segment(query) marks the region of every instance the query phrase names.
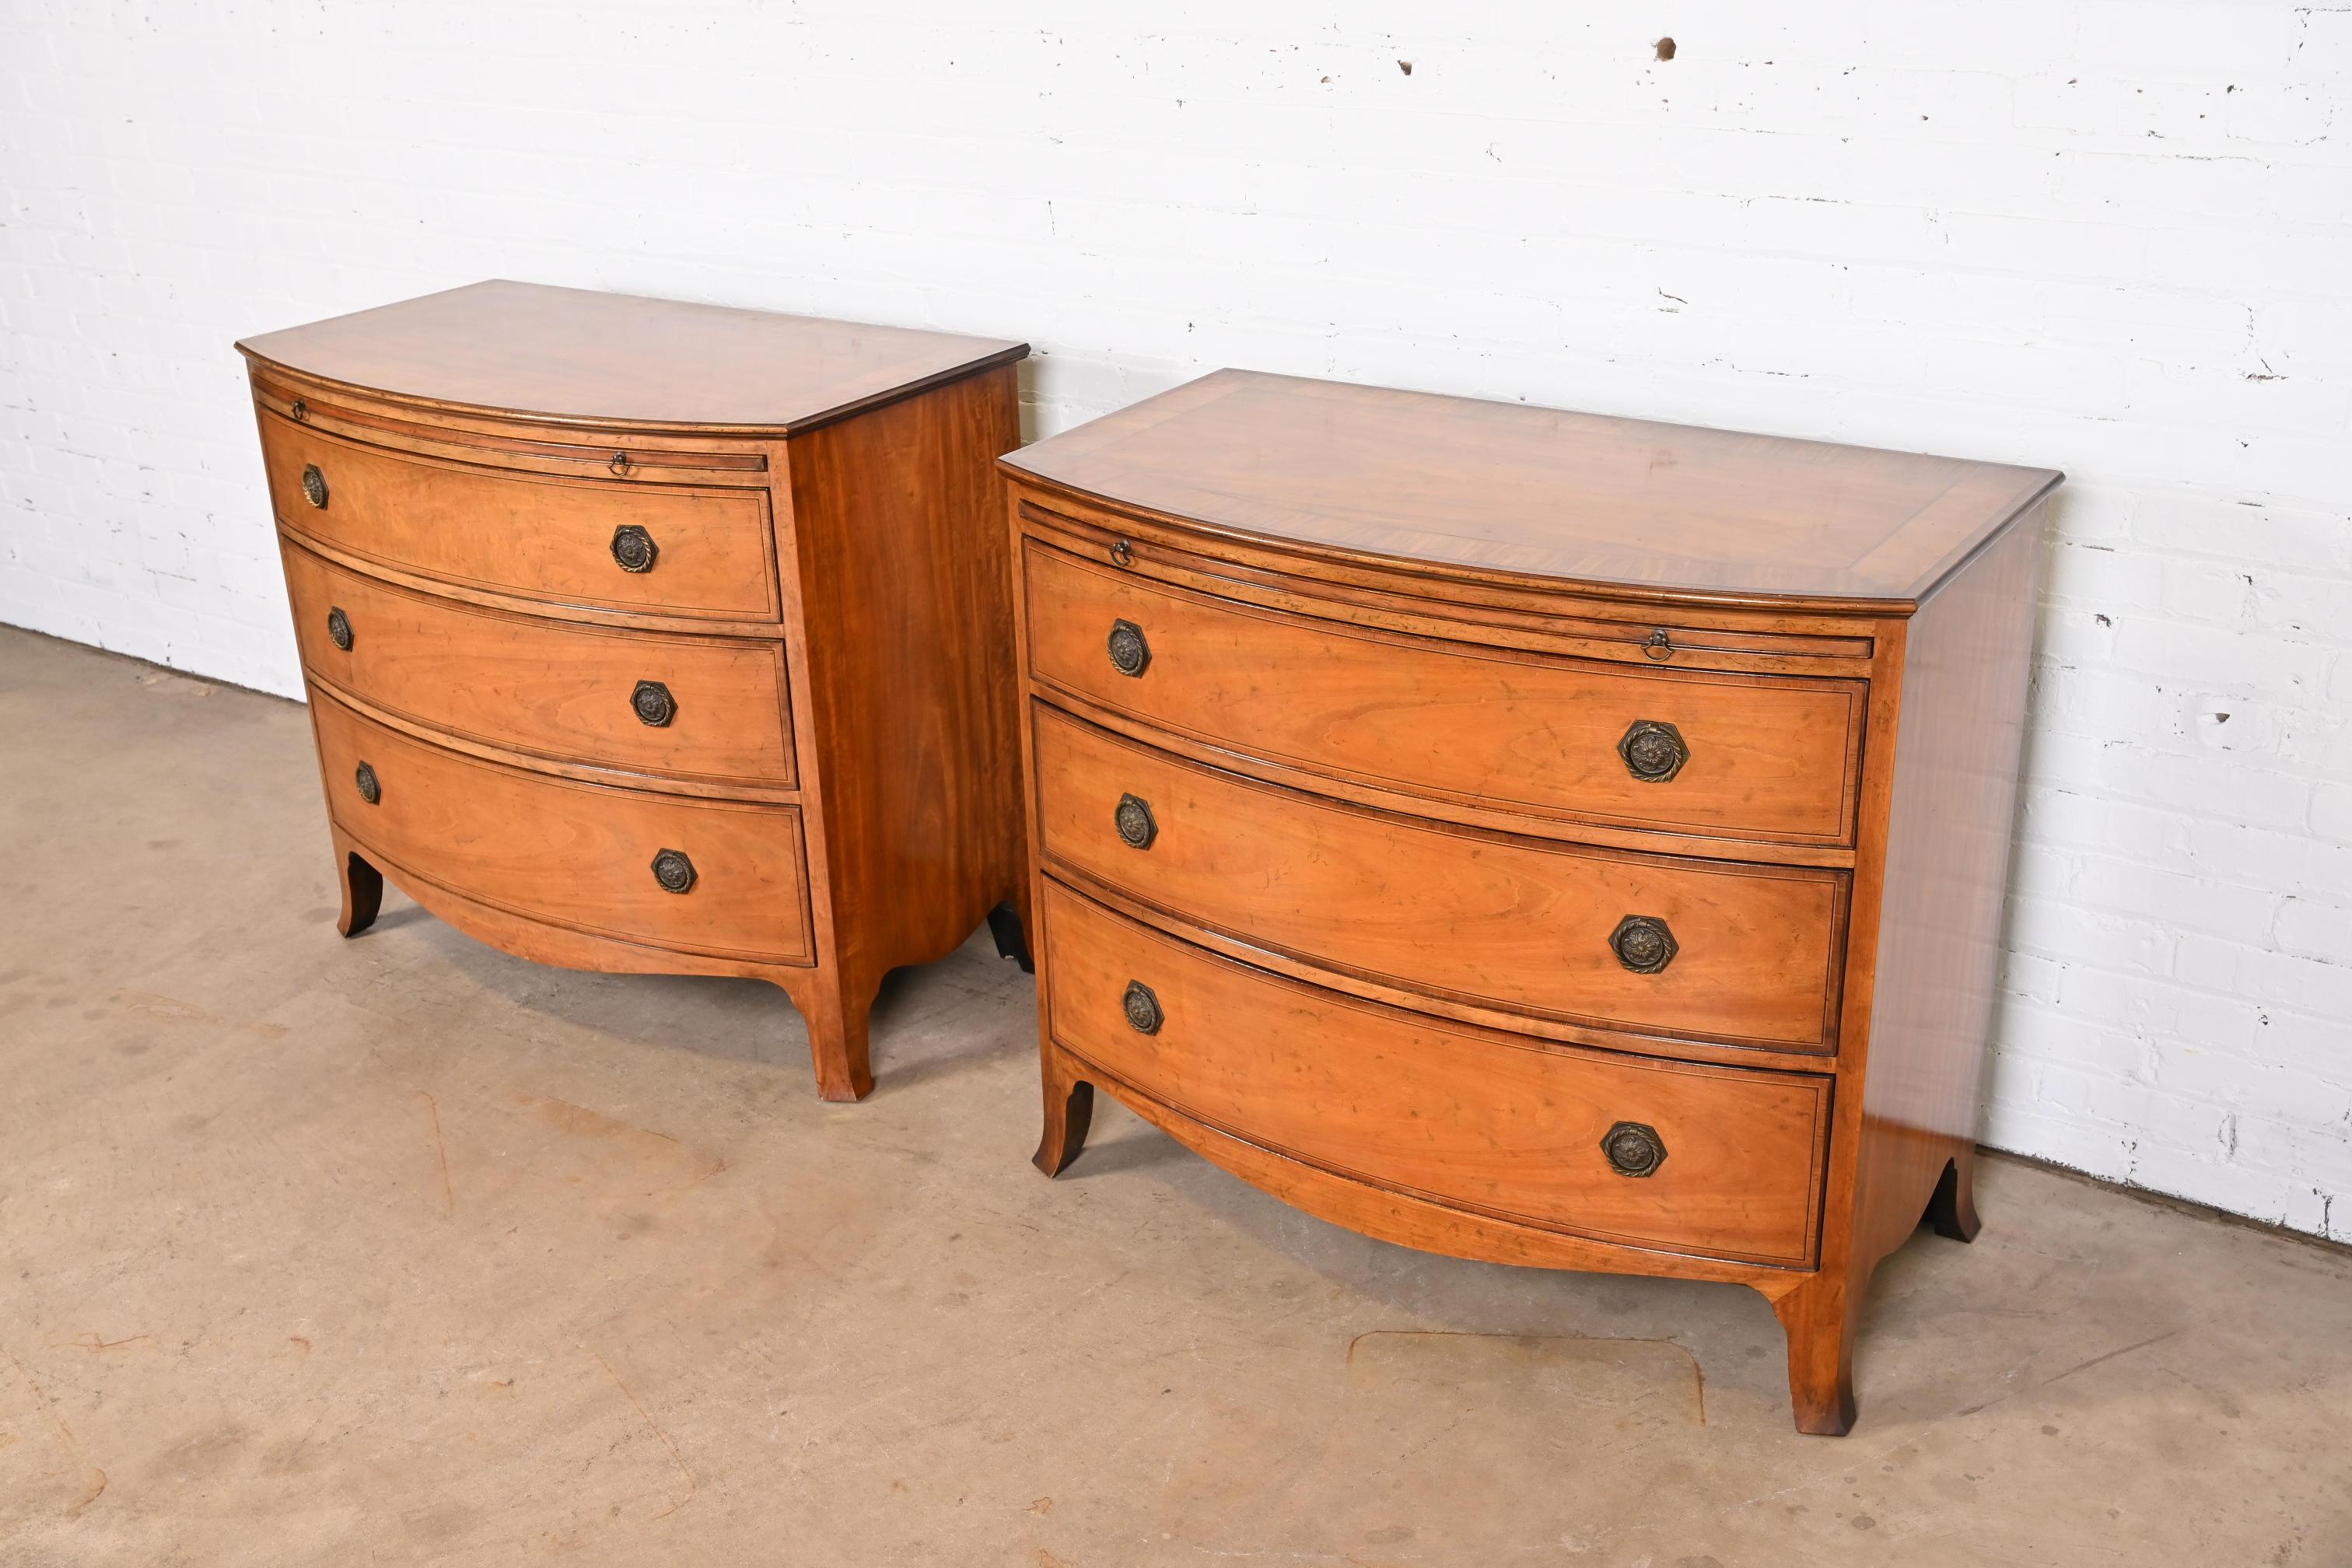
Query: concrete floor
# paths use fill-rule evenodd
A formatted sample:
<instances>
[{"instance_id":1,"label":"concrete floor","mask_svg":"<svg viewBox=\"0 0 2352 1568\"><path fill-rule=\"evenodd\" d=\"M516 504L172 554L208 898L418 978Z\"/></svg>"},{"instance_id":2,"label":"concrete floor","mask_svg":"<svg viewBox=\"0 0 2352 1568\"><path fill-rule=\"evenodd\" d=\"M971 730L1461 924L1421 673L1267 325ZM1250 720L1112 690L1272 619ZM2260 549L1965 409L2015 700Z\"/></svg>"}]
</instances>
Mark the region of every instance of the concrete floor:
<instances>
[{"instance_id":1,"label":"concrete floor","mask_svg":"<svg viewBox=\"0 0 2352 1568\"><path fill-rule=\"evenodd\" d=\"M1810 1563L2347 1564L2352 1543L2352 1257L1998 1159L1982 1174L1983 1238L1969 1248L1922 1233L1881 1272L1860 1350L1861 1424L1847 1440L1802 1439L1790 1428L1780 1332L1761 1298L1732 1287L1513 1270L1399 1250L1295 1215L1106 1105L1088 1153L1061 1183L1036 1175L1033 1001L983 939L887 989L874 1026L877 1093L853 1108L815 1099L802 1026L780 994L752 983L590 976L531 967L462 938L394 895L374 931L340 942L309 722L300 708L16 632L0 638L0 1564L984 1564L1091 1568L1248 1559L1364 1567L1563 1562L1692 1568Z\"/></svg>"}]
</instances>

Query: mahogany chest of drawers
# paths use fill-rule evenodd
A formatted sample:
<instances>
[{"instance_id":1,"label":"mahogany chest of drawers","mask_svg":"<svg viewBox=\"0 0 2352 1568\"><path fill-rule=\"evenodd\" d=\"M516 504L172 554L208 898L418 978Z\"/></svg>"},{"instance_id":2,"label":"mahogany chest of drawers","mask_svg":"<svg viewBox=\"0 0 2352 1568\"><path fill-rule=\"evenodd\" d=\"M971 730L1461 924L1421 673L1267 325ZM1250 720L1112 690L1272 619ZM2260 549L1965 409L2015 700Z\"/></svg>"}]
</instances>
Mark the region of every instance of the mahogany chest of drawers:
<instances>
[{"instance_id":1,"label":"mahogany chest of drawers","mask_svg":"<svg viewBox=\"0 0 2352 1568\"><path fill-rule=\"evenodd\" d=\"M1471 1258L1740 1282L1768 1297L1785 1328L1797 1426L1832 1434L1851 1426L1853 1324L1872 1268L1922 1221L1967 1240L1979 1088L1993 994L2049 472L1224 371L1008 457L1046 1126L1036 1163L1053 1175L1077 1155L1097 1087L1221 1165L1307 1211L1388 1240Z\"/></svg>"},{"instance_id":2,"label":"mahogany chest of drawers","mask_svg":"<svg viewBox=\"0 0 2352 1568\"><path fill-rule=\"evenodd\" d=\"M1021 877L1009 578L993 458L1018 441L1014 343L494 281L243 342L320 758L348 936L374 919L383 875L450 924L523 957L587 970L759 976L783 988L807 1018L821 1093L853 1100L870 1089L866 1015L885 971L944 956L987 915L1013 951Z\"/></svg>"}]
</instances>

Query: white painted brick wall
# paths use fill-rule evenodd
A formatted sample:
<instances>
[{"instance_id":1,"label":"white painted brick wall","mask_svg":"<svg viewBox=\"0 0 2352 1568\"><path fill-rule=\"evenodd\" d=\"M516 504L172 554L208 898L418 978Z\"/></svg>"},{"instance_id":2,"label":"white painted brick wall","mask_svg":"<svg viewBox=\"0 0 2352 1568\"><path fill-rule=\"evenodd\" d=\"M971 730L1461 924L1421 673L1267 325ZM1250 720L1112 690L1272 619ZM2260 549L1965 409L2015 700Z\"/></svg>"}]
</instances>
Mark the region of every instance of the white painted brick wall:
<instances>
[{"instance_id":1,"label":"white painted brick wall","mask_svg":"<svg viewBox=\"0 0 2352 1568\"><path fill-rule=\"evenodd\" d=\"M1036 343L1029 425L1046 434L1226 363L2066 468L2044 619L2004 1009L1988 1141L2340 1239L2352 1233L2352 0L1811 0L1588 5L1037 1L1013 10L927 0L269 3L0 0L0 618L289 695L297 671L234 338L494 274L1020 337Z\"/></svg>"}]
</instances>

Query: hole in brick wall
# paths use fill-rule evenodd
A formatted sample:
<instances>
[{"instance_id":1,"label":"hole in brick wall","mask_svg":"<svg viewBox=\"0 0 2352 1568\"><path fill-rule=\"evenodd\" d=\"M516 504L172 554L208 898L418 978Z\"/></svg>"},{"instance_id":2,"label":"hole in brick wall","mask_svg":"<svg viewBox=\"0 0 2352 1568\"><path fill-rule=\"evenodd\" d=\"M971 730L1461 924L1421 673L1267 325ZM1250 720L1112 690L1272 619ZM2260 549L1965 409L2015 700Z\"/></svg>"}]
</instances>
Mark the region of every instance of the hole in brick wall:
<instances>
[{"instance_id":1,"label":"hole in brick wall","mask_svg":"<svg viewBox=\"0 0 2352 1568\"><path fill-rule=\"evenodd\" d=\"M1654 42L1655 58L1662 61L1671 60L1675 58L1676 47L1675 39L1670 37L1664 37Z\"/></svg>"}]
</instances>

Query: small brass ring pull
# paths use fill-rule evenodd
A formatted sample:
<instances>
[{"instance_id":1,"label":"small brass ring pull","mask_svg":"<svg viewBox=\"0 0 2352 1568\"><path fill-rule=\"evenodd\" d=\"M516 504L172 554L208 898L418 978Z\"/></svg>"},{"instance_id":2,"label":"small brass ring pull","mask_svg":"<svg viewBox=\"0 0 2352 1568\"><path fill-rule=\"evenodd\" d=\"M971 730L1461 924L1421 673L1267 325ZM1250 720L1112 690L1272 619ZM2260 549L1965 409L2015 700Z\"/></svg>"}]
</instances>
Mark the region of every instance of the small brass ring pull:
<instances>
[{"instance_id":1,"label":"small brass ring pull","mask_svg":"<svg viewBox=\"0 0 2352 1568\"><path fill-rule=\"evenodd\" d=\"M657 681L640 680L635 683L631 695L631 705L636 719L649 727L667 727L676 716L677 706L674 697L665 684Z\"/></svg>"},{"instance_id":2,"label":"small brass ring pull","mask_svg":"<svg viewBox=\"0 0 2352 1568\"><path fill-rule=\"evenodd\" d=\"M1619 742L1619 753L1633 778L1645 782L1666 782L1674 779L1690 759L1690 750L1676 726L1668 722L1640 719L1633 723Z\"/></svg>"},{"instance_id":3,"label":"small brass ring pull","mask_svg":"<svg viewBox=\"0 0 2352 1568\"><path fill-rule=\"evenodd\" d=\"M651 864L651 868L656 883L663 890L674 894L685 894L694 887L698 879L696 870L688 856L683 852L669 848L663 848L657 852Z\"/></svg>"},{"instance_id":4,"label":"small brass ring pull","mask_svg":"<svg viewBox=\"0 0 2352 1568\"><path fill-rule=\"evenodd\" d=\"M1655 627L1642 647L1646 658L1658 661L1669 660L1675 650L1669 631L1664 627Z\"/></svg>"},{"instance_id":5,"label":"small brass ring pull","mask_svg":"<svg viewBox=\"0 0 2352 1568\"><path fill-rule=\"evenodd\" d=\"M1140 677L1148 667L1150 658L1150 650L1141 628L1133 622L1122 618L1115 620L1108 638L1108 650L1111 664L1120 674L1132 678Z\"/></svg>"},{"instance_id":6,"label":"small brass ring pull","mask_svg":"<svg viewBox=\"0 0 2352 1568\"><path fill-rule=\"evenodd\" d=\"M331 606L327 618L328 633L332 643L340 650L350 651L353 642L352 629L345 611L341 606Z\"/></svg>"},{"instance_id":7,"label":"small brass ring pull","mask_svg":"<svg viewBox=\"0 0 2352 1568\"><path fill-rule=\"evenodd\" d=\"M370 763L363 761L357 764L354 776L358 792L364 802L372 806L380 804L382 793L379 778Z\"/></svg>"},{"instance_id":8,"label":"small brass ring pull","mask_svg":"<svg viewBox=\"0 0 2352 1568\"><path fill-rule=\"evenodd\" d=\"M657 547L647 531L639 525L625 524L615 529L611 543L611 554L625 572L642 574L651 571L658 555Z\"/></svg>"},{"instance_id":9,"label":"small brass ring pull","mask_svg":"<svg viewBox=\"0 0 2352 1568\"><path fill-rule=\"evenodd\" d=\"M1144 1035L1156 1035L1164 1022L1164 1013L1154 992L1139 981L1129 981L1121 1000L1124 1015L1130 1027Z\"/></svg>"},{"instance_id":10,"label":"small brass ring pull","mask_svg":"<svg viewBox=\"0 0 2352 1568\"><path fill-rule=\"evenodd\" d=\"M630 458L625 451L615 451L608 461L608 468L616 475L625 475L630 469L632 466Z\"/></svg>"},{"instance_id":11,"label":"small brass ring pull","mask_svg":"<svg viewBox=\"0 0 2352 1568\"><path fill-rule=\"evenodd\" d=\"M1664 920L1646 915L1628 915L1622 920L1609 939L1609 945L1625 968L1638 973L1656 973L1664 971L1678 953L1678 944Z\"/></svg>"},{"instance_id":12,"label":"small brass ring pull","mask_svg":"<svg viewBox=\"0 0 2352 1568\"><path fill-rule=\"evenodd\" d=\"M298 422L307 422L309 416L307 403L299 397L292 401L289 409L292 417Z\"/></svg>"},{"instance_id":13,"label":"small brass ring pull","mask_svg":"<svg viewBox=\"0 0 2352 1568\"><path fill-rule=\"evenodd\" d=\"M1114 541L1109 547L1108 553L1113 563L1122 567L1129 567L1132 563L1132 550L1129 542L1123 537Z\"/></svg>"},{"instance_id":14,"label":"small brass ring pull","mask_svg":"<svg viewBox=\"0 0 2352 1568\"><path fill-rule=\"evenodd\" d=\"M1149 849L1156 837L1156 822L1148 803L1131 794L1123 794L1115 807L1114 823L1120 838L1129 847L1139 849Z\"/></svg>"},{"instance_id":15,"label":"small brass ring pull","mask_svg":"<svg viewBox=\"0 0 2352 1568\"><path fill-rule=\"evenodd\" d=\"M316 464L309 464L301 471L300 483L305 498L313 508L324 509L328 504L329 489L320 469Z\"/></svg>"},{"instance_id":16,"label":"small brass ring pull","mask_svg":"<svg viewBox=\"0 0 2352 1568\"><path fill-rule=\"evenodd\" d=\"M1667 1155L1665 1148L1654 1129L1641 1123L1621 1121L1614 1124L1603 1137L1601 1147L1612 1168L1623 1176L1639 1178L1653 1175Z\"/></svg>"}]
</instances>

